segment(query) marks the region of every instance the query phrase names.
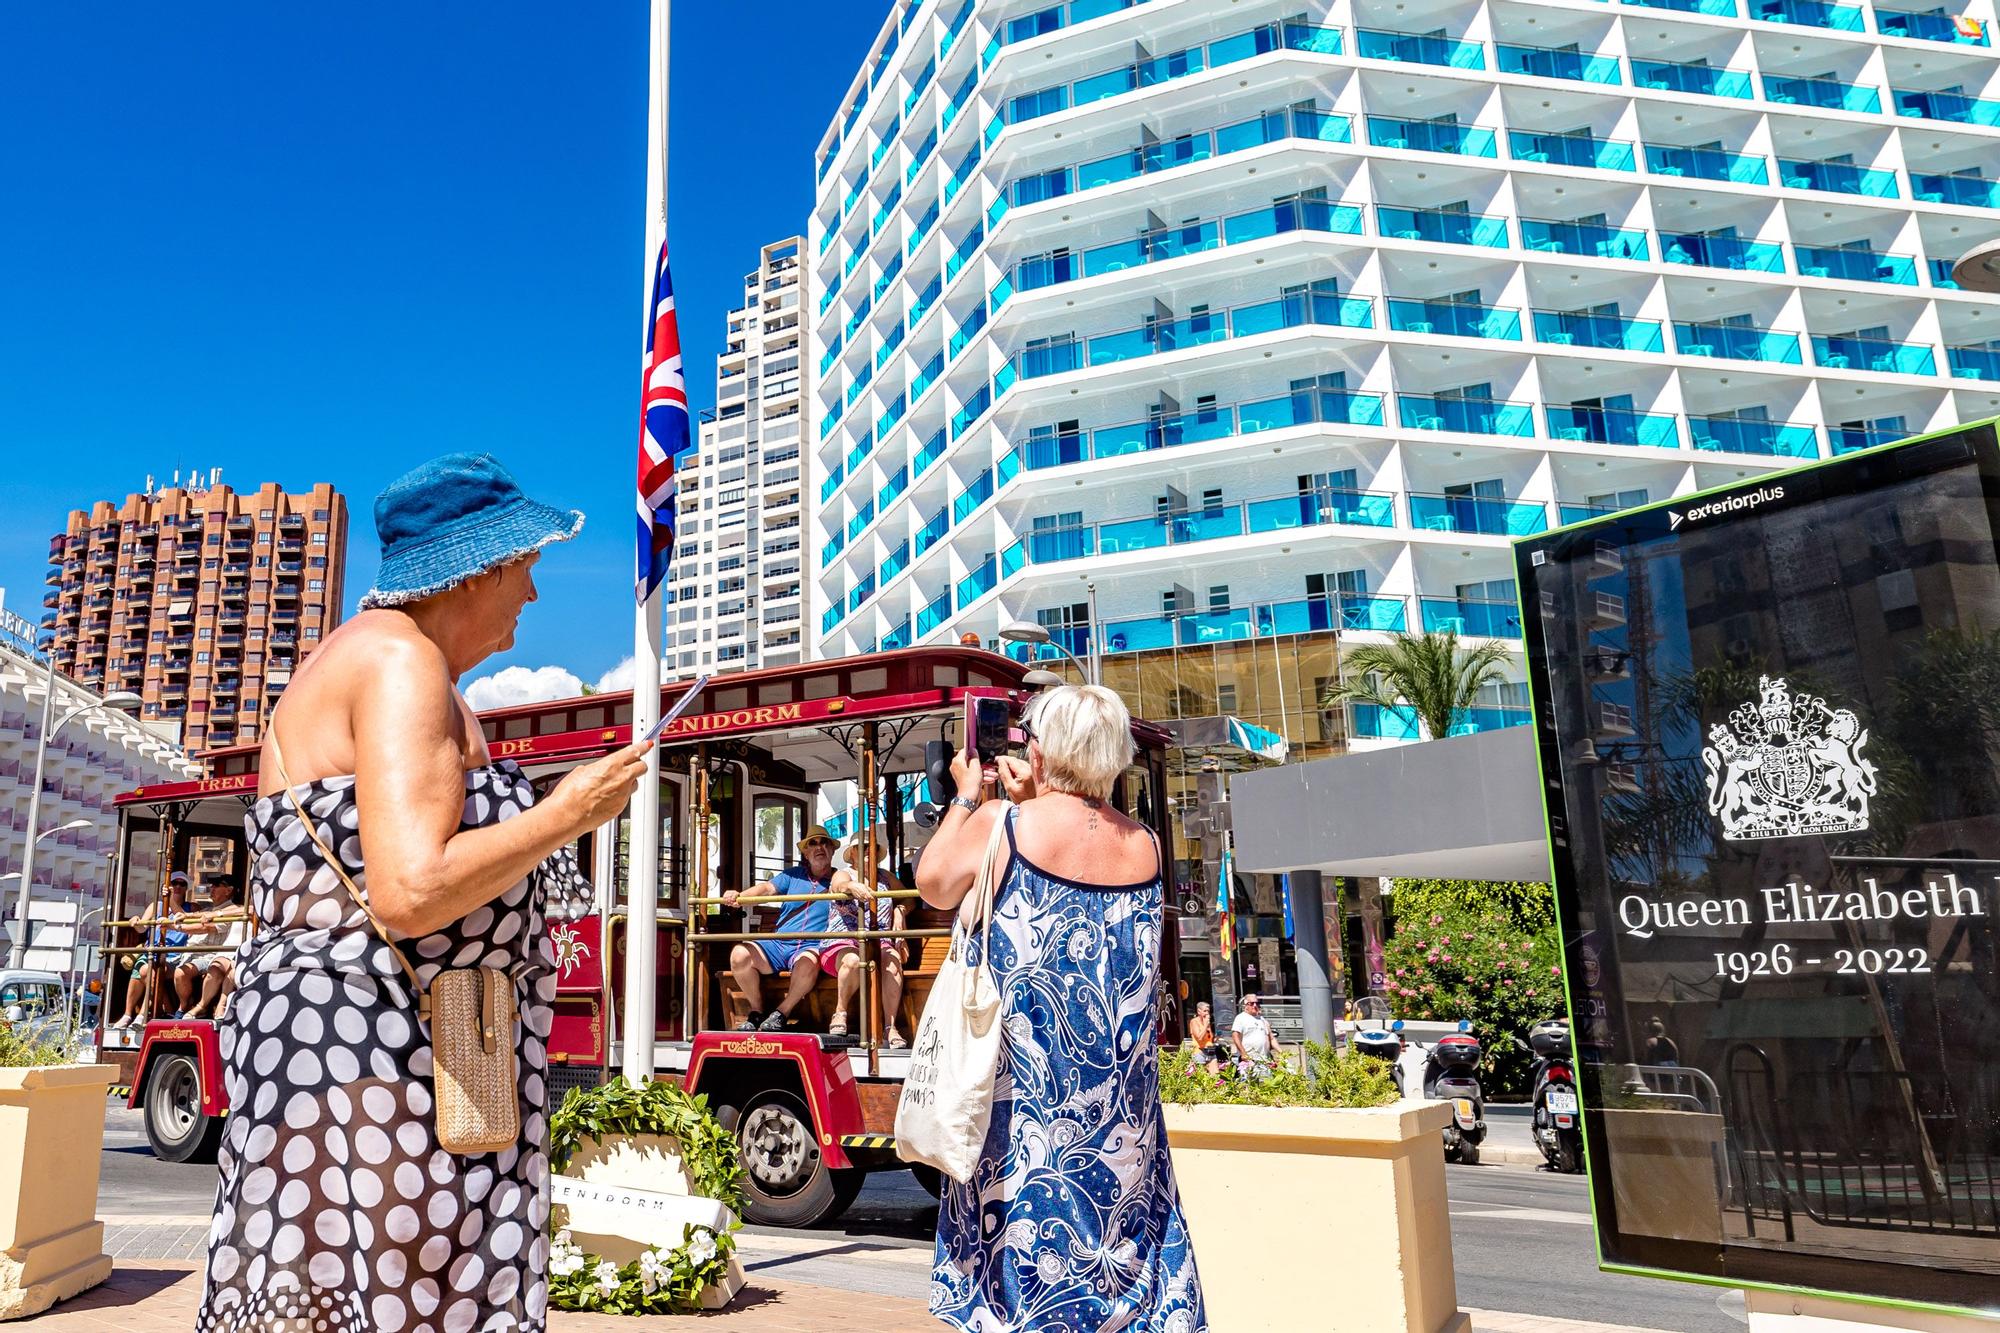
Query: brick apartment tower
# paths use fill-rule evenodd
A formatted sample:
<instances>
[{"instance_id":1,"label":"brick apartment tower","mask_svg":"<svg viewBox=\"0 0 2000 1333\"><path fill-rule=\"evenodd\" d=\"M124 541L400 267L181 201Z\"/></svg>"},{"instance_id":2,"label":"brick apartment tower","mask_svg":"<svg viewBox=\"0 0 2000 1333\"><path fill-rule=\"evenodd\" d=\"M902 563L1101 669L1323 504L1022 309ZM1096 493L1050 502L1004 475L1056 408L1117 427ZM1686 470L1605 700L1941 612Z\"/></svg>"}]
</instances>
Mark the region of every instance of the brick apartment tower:
<instances>
[{"instance_id":1,"label":"brick apartment tower","mask_svg":"<svg viewBox=\"0 0 2000 1333\"><path fill-rule=\"evenodd\" d=\"M297 664L342 618L348 520L346 500L327 483L293 495L271 482L247 493L223 485L171 488L70 512L65 531L52 539L42 622L55 668L95 691L131 690L142 695L144 719L181 720L186 747L196 751L255 741Z\"/></svg>"}]
</instances>

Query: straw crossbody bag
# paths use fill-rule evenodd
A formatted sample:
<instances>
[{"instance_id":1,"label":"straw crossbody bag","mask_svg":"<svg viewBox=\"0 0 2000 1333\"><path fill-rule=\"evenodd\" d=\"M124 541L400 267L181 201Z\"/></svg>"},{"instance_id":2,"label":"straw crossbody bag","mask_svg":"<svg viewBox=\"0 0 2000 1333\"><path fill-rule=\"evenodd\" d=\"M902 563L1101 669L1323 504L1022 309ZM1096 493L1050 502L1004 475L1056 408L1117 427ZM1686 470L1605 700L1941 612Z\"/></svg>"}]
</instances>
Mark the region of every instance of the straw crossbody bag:
<instances>
[{"instance_id":1,"label":"straw crossbody bag","mask_svg":"<svg viewBox=\"0 0 2000 1333\"><path fill-rule=\"evenodd\" d=\"M339 858L329 848L295 793L273 733L269 738L281 781L303 827L410 980L421 1023L428 1028L433 1049L435 1129L440 1146L449 1152L465 1155L499 1152L516 1145L521 1133L515 1039L517 1011L513 978L507 971L492 967L442 969L426 989L402 949L393 942Z\"/></svg>"}]
</instances>

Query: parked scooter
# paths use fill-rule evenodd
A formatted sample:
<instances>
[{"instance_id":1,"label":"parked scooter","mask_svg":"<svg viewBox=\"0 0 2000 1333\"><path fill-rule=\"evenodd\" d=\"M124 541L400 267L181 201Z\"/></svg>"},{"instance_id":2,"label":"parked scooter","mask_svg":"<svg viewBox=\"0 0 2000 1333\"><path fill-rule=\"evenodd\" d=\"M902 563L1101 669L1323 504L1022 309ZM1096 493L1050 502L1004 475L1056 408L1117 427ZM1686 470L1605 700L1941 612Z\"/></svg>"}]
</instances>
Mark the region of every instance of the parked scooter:
<instances>
[{"instance_id":1,"label":"parked scooter","mask_svg":"<svg viewBox=\"0 0 2000 1333\"><path fill-rule=\"evenodd\" d=\"M1532 1081L1533 1130L1537 1146L1552 1170L1562 1173L1579 1173L1584 1167L1580 1111L1568 1022L1556 1017L1533 1025L1525 1042L1514 1036L1514 1044L1534 1057Z\"/></svg>"},{"instance_id":2,"label":"parked scooter","mask_svg":"<svg viewBox=\"0 0 2000 1333\"><path fill-rule=\"evenodd\" d=\"M1405 1094L1405 1077L1402 1065L1405 1044L1402 1034L1403 1020L1394 1020L1381 1027L1357 1029L1353 1035L1353 1045L1355 1050L1386 1063L1399 1095Z\"/></svg>"},{"instance_id":3,"label":"parked scooter","mask_svg":"<svg viewBox=\"0 0 2000 1333\"><path fill-rule=\"evenodd\" d=\"M1453 1107L1453 1121L1443 1130L1446 1159L1467 1165L1476 1164L1487 1127L1484 1117L1484 1097L1477 1073L1484 1053L1480 1041L1471 1034L1469 1021L1461 1020L1459 1033L1443 1036L1427 1050L1421 1081L1426 1099L1449 1101Z\"/></svg>"}]
</instances>

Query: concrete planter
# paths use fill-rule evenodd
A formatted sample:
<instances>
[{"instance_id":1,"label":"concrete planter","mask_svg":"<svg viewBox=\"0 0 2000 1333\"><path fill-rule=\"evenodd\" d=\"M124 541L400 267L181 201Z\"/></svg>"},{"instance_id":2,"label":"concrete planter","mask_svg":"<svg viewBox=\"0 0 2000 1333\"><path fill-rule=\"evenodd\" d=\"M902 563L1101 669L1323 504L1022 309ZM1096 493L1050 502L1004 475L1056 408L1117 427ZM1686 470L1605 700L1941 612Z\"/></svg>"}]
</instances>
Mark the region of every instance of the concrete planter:
<instances>
[{"instance_id":1,"label":"concrete planter","mask_svg":"<svg viewBox=\"0 0 2000 1333\"><path fill-rule=\"evenodd\" d=\"M679 1140L670 1136L639 1134L604 1140L586 1137L580 1141L563 1174L592 1183L685 1197L697 1195L692 1176L684 1164ZM566 1206L566 1223L574 1241L587 1252L621 1264L632 1262L655 1244L678 1245L680 1228L672 1225L638 1237L629 1225L622 1225L617 1210L581 1205ZM745 1278L739 1254L731 1254L725 1278L709 1284L701 1293L701 1307L708 1310L722 1310L744 1285Z\"/></svg>"},{"instance_id":2,"label":"concrete planter","mask_svg":"<svg viewBox=\"0 0 2000 1333\"><path fill-rule=\"evenodd\" d=\"M0 1320L22 1319L102 1282L112 1271L112 1259L103 1252L103 1225L95 1219L107 1094L117 1070L109 1064L0 1069Z\"/></svg>"},{"instance_id":3,"label":"concrete planter","mask_svg":"<svg viewBox=\"0 0 2000 1333\"><path fill-rule=\"evenodd\" d=\"M1620 1229L1627 1232L1709 1244L1721 1243L1724 1126L1722 1116L1683 1111L1647 1109L1593 1109L1590 1114L1602 1125L1608 1146L1621 1168L1613 1177L1614 1200Z\"/></svg>"},{"instance_id":4,"label":"concrete planter","mask_svg":"<svg viewBox=\"0 0 2000 1333\"><path fill-rule=\"evenodd\" d=\"M1405 1100L1385 1107L1361 1110L1168 1105L1165 1114L1174 1170L1188 1217L1213 1333L1335 1328L1342 1333L1470 1333L1470 1320L1457 1306L1441 1134L1452 1112L1446 1103ZM1335 1293L1308 1274L1344 1273Z\"/></svg>"}]
</instances>

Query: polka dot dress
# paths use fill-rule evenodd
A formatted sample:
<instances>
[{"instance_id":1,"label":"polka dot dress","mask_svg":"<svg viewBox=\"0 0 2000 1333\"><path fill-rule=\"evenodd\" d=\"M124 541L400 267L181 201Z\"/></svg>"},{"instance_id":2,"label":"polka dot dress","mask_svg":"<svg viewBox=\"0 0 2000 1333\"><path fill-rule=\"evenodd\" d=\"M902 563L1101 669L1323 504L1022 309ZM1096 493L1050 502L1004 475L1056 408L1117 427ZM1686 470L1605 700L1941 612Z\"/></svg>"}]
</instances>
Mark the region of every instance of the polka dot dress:
<instances>
[{"instance_id":1,"label":"polka dot dress","mask_svg":"<svg viewBox=\"0 0 2000 1333\"><path fill-rule=\"evenodd\" d=\"M260 799L245 819L253 865L252 902L262 927L236 958L238 986L219 1038L231 1111L219 1158L221 1175L197 1333L491 1333L545 1329L548 1196L546 1050L556 983L550 944L541 926L552 895L571 906L581 880L567 851L486 905L434 934L399 942L425 984L445 967L498 966L518 977L521 1142L499 1154L455 1155L439 1148L434 1131L432 1053L403 973L283 796ZM353 778L339 776L294 789L327 842L365 893ZM467 772L463 828L493 824L530 808L535 794L516 764L502 762Z\"/></svg>"}]
</instances>

